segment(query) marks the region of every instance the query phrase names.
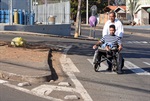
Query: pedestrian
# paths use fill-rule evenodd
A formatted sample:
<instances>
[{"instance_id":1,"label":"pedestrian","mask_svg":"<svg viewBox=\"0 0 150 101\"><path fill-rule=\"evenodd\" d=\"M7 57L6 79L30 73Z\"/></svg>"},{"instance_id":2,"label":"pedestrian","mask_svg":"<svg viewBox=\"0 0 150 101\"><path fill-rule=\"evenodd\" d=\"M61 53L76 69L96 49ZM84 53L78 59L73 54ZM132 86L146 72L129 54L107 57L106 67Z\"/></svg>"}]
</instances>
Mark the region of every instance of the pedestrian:
<instances>
[{"instance_id":1,"label":"pedestrian","mask_svg":"<svg viewBox=\"0 0 150 101\"><path fill-rule=\"evenodd\" d=\"M115 24L115 30L116 28L115 35L118 36L121 40L123 38L124 30L123 26L120 20L116 18L116 13L114 11L110 11L112 12L109 12L109 19L105 24L103 28L102 35L103 38L105 35L109 35L110 31L109 33L109 26L113 24L114 26ZM120 61L119 65L121 69L123 68L124 64L124 57L123 59L121 52L119 57ZM109 66L109 62L107 60L107 62Z\"/></svg>"},{"instance_id":2,"label":"pedestrian","mask_svg":"<svg viewBox=\"0 0 150 101\"><path fill-rule=\"evenodd\" d=\"M109 14L109 19L105 24L103 28L102 34L103 38L104 36L109 34L109 26L113 24L115 25L116 29L115 35L121 38L123 37L124 31L123 26L120 20L116 18L116 15L114 11L111 11Z\"/></svg>"},{"instance_id":3,"label":"pedestrian","mask_svg":"<svg viewBox=\"0 0 150 101\"><path fill-rule=\"evenodd\" d=\"M119 58L120 56L120 52L122 49L122 44L121 40L117 35L116 37L115 32L116 30L115 25L110 25L109 27L109 31L110 33L109 34L104 36L103 38L102 36L102 39L96 43L93 47L93 49L95 49L101 44L102 44L104 45L100 47L104 49L108 52L106 52L107 58L110 60L106 62L108 63L108 66L107 71L112 71L112 63L109 61L112 61L112 55L111 57L112 53L110 56L111 49L115 48L116 49L119 51L118 56ZM98 48L95 52L93 59L93 63L95 64L97 60L99 54L99 58L101 58L102 53L98 51ZM121 67L119 67L117 71L117 73L121 74L122 72ZM118 62L120 62L119 60Z\"/></svg>"}]
</instances>

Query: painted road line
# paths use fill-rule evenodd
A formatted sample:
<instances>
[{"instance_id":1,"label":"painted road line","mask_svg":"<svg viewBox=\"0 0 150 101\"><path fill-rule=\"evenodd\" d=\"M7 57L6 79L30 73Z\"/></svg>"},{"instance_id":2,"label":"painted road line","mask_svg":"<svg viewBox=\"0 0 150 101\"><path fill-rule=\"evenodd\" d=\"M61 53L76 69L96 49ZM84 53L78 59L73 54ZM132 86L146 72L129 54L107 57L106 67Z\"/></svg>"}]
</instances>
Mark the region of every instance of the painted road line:
<instances>
[{"instance_id":1,"label":"painted road line","mask_svg":"<svg viewBox=\"0 0 150 101\"><path fill-rule=\"evenodd\" d=\"M57 86L51 85L47 85L43 84L45 85L41 85L37 87L32 89L31 91L37 93L38 94L45 95L46 92L49 92L49 94L53 91L55 90L58 91L73 92L77 92L75 88L67 87Z\"/></svg>"},{"instance_id":2,"label":"painted road line","mask_svg":"<svg viewBox=\"0 0 150 101\"><path fill-rule=\"evenodd\" d=\"M145 64L150 66L150 63L146 62L142 62Z\"/></svg>"},{"instance_id":3,"label":"painted road line","mask_svg":"<svg viewBox=\"0 0 150 101\"><path fill-rule=\"evenodd\" d=\"M48 96L47 96L33 92L25 88L19 87L15 85L10 84L6 83L8 84L3 84L11 88L24 92L28 94L34 95L42 98L47 99L51 101L63 101L63 100L55 98Z\"/></svg>"},{"instance_id":4,"label":"painted road line","mask_svg":"<svg viewBox=\"0 0 150 101\"><path fill-rule=\"evenodd\" d=\"M150 75L150 73L137 66L132 63L128 61L125 61L125 64L124 64L126 68L130 69L132 71L138 75Z\"/></svg>"},{"instance_id":5,"label":"painted road line","mask_svg":"<svg viewBox=\"0 0 150 101\"><path fill-rule=\"evenodd\" d=\"M80 72L76 67L75 65L70 58L64 58L64 57L63 55L60 59L61 61L60 62L63 67L64 67L63 70L63 71L72 72Z\"/></svg>"},{"instance_id":6,"label":"painted road line","mask_svg":"<svg viewBox=\"0 0 150 101\"><path fill-rule=\"evenodd\" d=\"M148 44L150 42L144 41L128 41L125 43L132 44L134 43L135 44Z\"/></svg>"},{"instance_id":7,"label":"painted road line","mask_svg":"<svg viewBox=\"0 0 150 101\"><path fill-rule=\"evenodd\" d=\"M8 83L8 81L2 80L0 80L0 84Z\"/></svg>"},{"instance_id":8,"label":"painted road line","mask_svg":"<svg viewBox=\"0 0 150 101\"><path fill-rule=\"evenodd\" d=\"M145 41L141 41L142 43L147 44L149 42Z\"/></svg>"},{"instance_id":9,"label":"painted road line","mask_svg":"<svg viewBox=\"0 0 150 101\"><path fill-rule=\"evenodd\" d=\"M84 100L85 101L93 101L89 94L88 93L85 89L84 87L76 77L74 74L75 73L67 72L67 74L75 85L76 89L79 94L81 94L81 95Z\"/></svg>"},{"instance_id":10,"label":"painted road line","mask_svg":"<svg viewBox=\"0 0 150 101\"><path fill-rule=\"evenodd\" d=\"M67 47L66 48L63 53L65 53L61 56L60 61L61 65L64 67L63 70L63 71L72 72L80 72L76 67L75 65L69 57L68 59L66 55L69 50L72 46L71 45Z\"/></svg>"},{"instance_id":11,"label":"painted road line","mask_svg":"<svg viewBox=\"0 0 150 101\"><path fill-rule=\"evenodd\" d=\"M60 61L60 63L64 63L62 64L61 64L63 71L67 74L74 84L75 86L75 88L82 97L84 100L85 101L93 101L89 94L88 93L85 89L84 87L76 77L74 74L74 71L73 73L74 69L75 71L78 70L76 66L73 64L69 65L71 66L68 65L69 66L67 68L71 68L70 69L73 67L73 71L71 70L71 71L68 69L67 70L66 67L67 65L63 65L64 64L70 64L70 62L71 58L68 63L66 56L67 58L66 54L67 56L67 53L72 46L69 46L69 47L65 49L63 53L65 53L61 56Z\"/></svg>"}]
</instances>

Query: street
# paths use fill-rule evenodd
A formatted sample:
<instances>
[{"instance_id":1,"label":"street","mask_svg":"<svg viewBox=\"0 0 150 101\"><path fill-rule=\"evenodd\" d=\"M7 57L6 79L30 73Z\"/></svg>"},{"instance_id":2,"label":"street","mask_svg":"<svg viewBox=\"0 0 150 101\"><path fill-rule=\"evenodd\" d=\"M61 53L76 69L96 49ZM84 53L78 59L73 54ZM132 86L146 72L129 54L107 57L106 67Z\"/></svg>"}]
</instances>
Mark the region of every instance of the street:
<instances>
[{"instance_id":1,"label":"street","mask_svg":"<svg viewBox=\"0 0 150 101\"><path fill-rule=\"evenodd\" d=\"M149 101L150 97L150 77L149 79L150 73L150 40L146 37L136 36L136 34L126 34L126 31L123 40L123 48L122 52L124 59L125 57L125 62L122 75L119 75L113 72L106 72L107 65L105 62L101 64L100 72L95 72L92 64L92 60L94 52L92 47L97 41L87 40L83 40L64 38L55 37L41 36L21 34L8 34L0 33L0 40L7 41L11 41L11 39L17 36L21 36L29 42L43 42L43 41L48 43L53 42L55 46L64 48L62 57L58 57L60 60L61 65L66 75L64 82L69 82L71 85L71 87L61 88L63 90L58 90L59 86L55 83L50 83L36 84L29 87L23 87L19 88L11 85L16 85L16 82L9 81L9 84L5 83L4 82L0 83L0 101L58 101L62 101L70 101L70 99L63 99L65 94L78 96L81 99L73 99L73 101L111 101L109 100L116 101ZM43 93L37 93L39 92L43 92L50 88L55 92L47 95L39 95ZM89 36L89 29L82 29L82 35ZM101 38L101 31L97 30L95 33L97 38ZM69 66L63 65L64 59L70 59L68 62ZM74 33L74 30L71 32ZM24 88L23 90L20 88ZM41 90L46 89L43 91ZM141 32L142 34L142 29Z\"/></svg>"}]
</instances>

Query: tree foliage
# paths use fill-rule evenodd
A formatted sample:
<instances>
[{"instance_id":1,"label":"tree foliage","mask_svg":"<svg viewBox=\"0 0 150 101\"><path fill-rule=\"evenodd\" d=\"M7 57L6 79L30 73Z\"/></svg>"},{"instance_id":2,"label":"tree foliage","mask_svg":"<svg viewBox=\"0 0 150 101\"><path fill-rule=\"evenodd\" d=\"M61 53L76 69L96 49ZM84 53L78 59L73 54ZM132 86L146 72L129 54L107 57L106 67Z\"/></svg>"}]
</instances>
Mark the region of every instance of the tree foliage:
<instances>
[{"instance_id":1,"label":"tree foliage","mask_svg":"<svg viewBox=\"0 0 150 101\"><path fill-rule=\"evenodd\" d=\"M98 10L97 9L98 12L96 13L100 13L103 12L103 8L107 6L107 2L106 1L108 0L88 0L88 6L89 10L88 9L89 12L88 13L90 17L90 8L94 5L96 5ZM71 19L76 20L77 9L78 5L78 0L70 0L71 6ZM83 22L86 18L86 2L87 0L82 0L81 9L81 18Z\"/></svg>"},{"instance_id":2,"label":"tree foliage","mask_svg":"<svg viewBox=\"0 0 150 101\"><path fill-rule=\"evenodd\" d=\"M133 25L134 19L134 15L136 12L138 8L141 4L138 3L139 0L132 0L134 1L130 0L129 1L129 3L128 4L131 17L132 23Z\"/></svg>"}]
</instances>

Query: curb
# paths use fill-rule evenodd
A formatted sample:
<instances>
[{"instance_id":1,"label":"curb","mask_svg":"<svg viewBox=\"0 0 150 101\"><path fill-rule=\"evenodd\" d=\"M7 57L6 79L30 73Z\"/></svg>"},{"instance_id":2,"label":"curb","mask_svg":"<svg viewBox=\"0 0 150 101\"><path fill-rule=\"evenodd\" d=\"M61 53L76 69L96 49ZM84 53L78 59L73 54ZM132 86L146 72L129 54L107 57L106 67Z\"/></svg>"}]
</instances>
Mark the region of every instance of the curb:
<instances>
[{"instance_id":1,"label":"curb","mask_svg":"<svg viewBox=\"0 0 150 101\"><path fill-rule=\"evenodd\" d=\"M126 34L130 34L138 36L147 37L145 38L150 38L150 35L149 34L139 33L133 32L125 31ZM83 29L89 29L89 27L83 27L85 28L80 27ZM102 29L96 29L94 30L101 31L102 31Z\"/></svg>"},{"instance_id":2,"label":"curb","mask_svg":"<svg viewBox=\"0 0 150 101\"><path fill-rule=\"evenodd\" d=\"M4 71L1 71L0 69L0 78L5 79L16 81L23 81L24 82L25 81L31 83L37 83L48 82L52 79L51 74L47 75L39 76L29 76L19 75L17 74Z\"/></svg>"},{"instance_id":3,"label":"curb","mask_svg":"<svg viewBox=\"0 0 150 101\"><path fill-rule=\"evenodd\" d=\"M97 41L97 39L91 38L93 39L89 39L88 36L84 36L84 34L82 38L82 36L77 38L74 38L72 34L72 36L63 36L50 34L36 33L32 32L28 32L16 31L0 31L0 32L8 34L6 32L13 34L23 34L30 35L43 36L53 37L66 38L73 39L84 40L93 41Z\"/></svg>"}]
</instances>

